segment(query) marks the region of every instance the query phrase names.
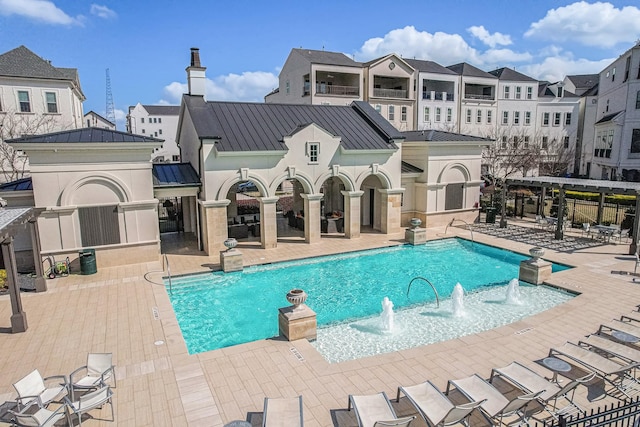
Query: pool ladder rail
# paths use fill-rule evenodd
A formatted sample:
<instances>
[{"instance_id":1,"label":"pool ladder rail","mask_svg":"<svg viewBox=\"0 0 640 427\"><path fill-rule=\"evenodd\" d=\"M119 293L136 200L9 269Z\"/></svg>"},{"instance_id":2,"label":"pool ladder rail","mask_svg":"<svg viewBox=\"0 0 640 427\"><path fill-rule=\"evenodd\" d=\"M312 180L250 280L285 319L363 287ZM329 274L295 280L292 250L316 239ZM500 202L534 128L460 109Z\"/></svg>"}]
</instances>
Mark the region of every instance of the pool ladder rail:
<instances>
[{"instance_id":1,"label":"pool ladder rail","mask_svg":"<svg viewBox=\"0 0 640 427\"><path fill-rule=\"evenodd\" d=\"M165 253L164 256L164 260L163 271L166 270L168 275L169 285L169 293L172 294L172 284L171 275L170 266L167 255Z\"/></svg>"},{"instance_id":2,"label":"pool ladder rail","mask_svg":"<svg viewBox=\"0 0 640 427\"><path fill-rule=\"evenodd\" d=\"M409 284L407 290L407 298L408 298L411 287L414 281L419 280L421 280L427 282L431 287L435 294L437 304L437 308L439 308L439 296L435 287L428 279L418 276L412 279Z\"/></svg>"}]
</instances>

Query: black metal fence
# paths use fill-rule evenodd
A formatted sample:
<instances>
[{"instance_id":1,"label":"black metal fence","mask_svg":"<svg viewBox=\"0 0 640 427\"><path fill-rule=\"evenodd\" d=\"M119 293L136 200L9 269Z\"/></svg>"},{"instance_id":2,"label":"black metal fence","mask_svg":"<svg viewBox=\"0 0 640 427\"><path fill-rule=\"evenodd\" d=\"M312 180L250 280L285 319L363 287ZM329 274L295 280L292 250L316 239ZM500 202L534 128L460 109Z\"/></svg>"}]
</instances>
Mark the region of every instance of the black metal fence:
<instances>
[{"instance_id":1,"label":"black metal fence","mask_svg":"<svg viewBox=\"0 0 640 427\"><path fill-rule=\"evenodd\" d=\"M594 409L587 413L566 418L561 415L559 419L546 422L539 421L536 423L529 422L529 426L542 427L608 427L636 427L640 425L640 398L632 399L634 400L615 403L600 408Z\"/></svg>"}]
</instances>

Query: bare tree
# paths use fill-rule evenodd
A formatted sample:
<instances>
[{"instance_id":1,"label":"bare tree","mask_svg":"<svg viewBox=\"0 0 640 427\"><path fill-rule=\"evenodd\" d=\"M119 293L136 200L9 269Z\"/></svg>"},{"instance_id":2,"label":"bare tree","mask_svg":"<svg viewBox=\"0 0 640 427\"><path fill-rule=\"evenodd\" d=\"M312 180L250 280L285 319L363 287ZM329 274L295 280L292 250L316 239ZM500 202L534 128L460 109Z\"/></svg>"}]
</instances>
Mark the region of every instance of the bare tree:
<instances>
[{"instance_id":1,"label":"bare tree","mask_svg":"<svg viewBox=\"0 0 640 427\"><path fill-rule=\"evenodd\" d=\"M492 130L484 136L495 141L485 148L482 155L482 161L483 167L489 177L495 180L499 178L503 179L518 174L526 175L532 168L535 163L535 151L531 143L531 136L527 134L526 130L518 127L509 127L499 126Z\"/></svg>"},{"instance_id":2,"label":"bare tree","mask_svg":"<svg viewBox=\"0 0 640 427\"><path fill-rule=\"evenodd\" d=\"M0 165L4 182L10 182L24 177L26 173L28 164L28 158L23 152L16 150L5 142L7 140L24 136L51 132L55 130L62 130L62 128L56 120L56 116L44 114L18 114L14 111L8 111L0 115Z\"/></svg>"},{"instance_id":3,"label":"bare tree","mask_svg":"<svg viewBox=\"0 0 640 427\"><path fill-rule=\"evenodd\" d=\"M569 136L562 134L561 136L552 138L537 137L534 147L540 175L555 176L559 176L567 174L568 170L575 160L575 147L572 147L569 142Z\"/></svg>"}]
</instances>

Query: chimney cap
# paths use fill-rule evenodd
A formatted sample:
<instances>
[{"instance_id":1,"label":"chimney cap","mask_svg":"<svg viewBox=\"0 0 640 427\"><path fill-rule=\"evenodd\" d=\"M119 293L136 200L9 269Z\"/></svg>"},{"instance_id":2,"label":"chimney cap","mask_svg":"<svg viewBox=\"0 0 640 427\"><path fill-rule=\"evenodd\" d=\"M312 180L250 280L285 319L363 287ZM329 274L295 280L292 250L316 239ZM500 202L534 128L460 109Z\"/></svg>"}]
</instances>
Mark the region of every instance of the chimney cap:
<instances>
[{"instance_id":1,"label":"chimney cap","mask_svg":"<svg viewBox=\"0 0 640 427\"><path fill-rule=\"evenodd\" d=\"M191 57L190 66L193 67L201 68L201 65L199 53L199 48L195 47L191 47Z\"/></svg>"}]
</instances>

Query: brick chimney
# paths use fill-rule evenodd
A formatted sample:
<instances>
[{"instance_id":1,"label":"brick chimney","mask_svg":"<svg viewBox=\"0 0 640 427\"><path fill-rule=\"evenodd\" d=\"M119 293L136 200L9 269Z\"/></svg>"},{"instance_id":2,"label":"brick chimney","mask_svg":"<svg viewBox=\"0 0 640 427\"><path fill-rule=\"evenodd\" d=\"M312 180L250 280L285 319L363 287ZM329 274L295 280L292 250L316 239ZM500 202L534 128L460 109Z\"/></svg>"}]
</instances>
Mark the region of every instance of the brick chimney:
<instances>
[{"instance_id":1,"label":"brick chimney","mask_svg":"<svg viewBox=\"0 0 640 427\"><path fill-rule=\"evenodd\" d=\"M202 67L200 60L199 49L194 47L195 48L191 48L191 57L190 66L186 68L188 87L188 95L203 96L203 98L205 94L206 80L205 73L206 67Z\"/></svg>"}]
</instances>

